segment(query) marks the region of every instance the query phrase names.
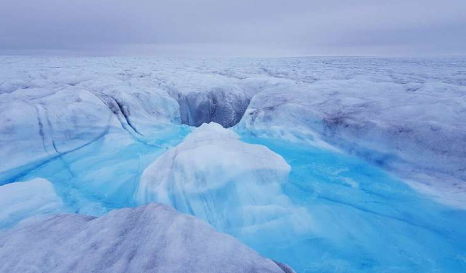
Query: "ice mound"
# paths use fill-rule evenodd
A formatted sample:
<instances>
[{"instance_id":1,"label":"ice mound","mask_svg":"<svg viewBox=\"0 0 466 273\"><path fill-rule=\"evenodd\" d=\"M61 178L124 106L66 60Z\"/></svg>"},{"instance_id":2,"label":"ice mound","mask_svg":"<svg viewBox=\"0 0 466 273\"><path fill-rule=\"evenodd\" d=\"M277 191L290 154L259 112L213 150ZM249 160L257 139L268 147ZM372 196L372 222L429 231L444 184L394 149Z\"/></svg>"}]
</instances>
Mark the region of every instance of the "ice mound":
<instances>
[{"instance_id":1,"label":"ice mound","mask_svg":"<svg viewBox=\"0 0 466 273\"><path fill-rule=\"evenodd\" d=\"M0 232L0 272L20 273L55 272L126 272L124 273L137 272L183 273L187 272L196 273L214 272L231 273L243 272L274 273L293 272L289 268L273 261L262 257L254 251L230 236L216 232L206 223L191 216L181 214L164 205L154 203L133 209L123 209L114 211L99 218L79 215L63 215L53 216L46 219L33 219L8 230Z\"/></svg>"},{"instance_id":2,"label":"ice mound","mask_svg":"<svg viewBox=\"0 0 466 273\"><path fill-rule=\"evenodd\" d=\"M37 178L24 182L17 182L1 186L0 187L0 228L10 226L24 219L33 215L53 213L64 211L65 207L60 197L56 195L52 184L47 179Z\"/></svg>"},{"instance_id":3,"label":"ice mound","mask_svg":"<svg viewBox=\"0 0 466 273\"><path fill-rule=\"evenodd\" d=\"M155 201L170 205L180 211L192 214L207 221L219 230L233 232L238 229L253 232L263 228L272 228L286 223L290 231L304 227L302 221L306 218L305 213L301 213L300 209L294 207L288 198L282 193L281 184L287 181L290 167L281 156L273 152L264 146L248 144L240 141L236 133L215 123L203 124L203 125L186 137L182 143L166 152L144 170L138 189L135 195L136 201L141 204Z\"/></svg>"}]
</instances>

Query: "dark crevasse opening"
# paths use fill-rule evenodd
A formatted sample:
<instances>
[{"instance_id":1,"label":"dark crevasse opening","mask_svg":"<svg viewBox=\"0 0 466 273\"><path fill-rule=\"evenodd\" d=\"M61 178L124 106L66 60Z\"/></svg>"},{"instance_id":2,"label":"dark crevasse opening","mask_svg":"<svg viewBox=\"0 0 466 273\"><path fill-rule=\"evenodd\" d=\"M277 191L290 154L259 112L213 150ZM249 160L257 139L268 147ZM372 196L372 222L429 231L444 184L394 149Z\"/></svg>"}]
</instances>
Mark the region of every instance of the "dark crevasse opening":
<instances>
[{"instance_id":1,"label":"dark crevasse opening","mask_svg":"<svg viewBox=\"0 0 466 273\"><path fill-rule=\"evenodd\" d=\"M181 122L184 124L197 127L204 123L215 122L226 128L234 126L240 121L248 106L251 98L243 92L230 92L223 89L215 89L207 92L195 92L186 94L178 94L176 98L180 107L180 114Z\"/></svg>"}]
</instances>

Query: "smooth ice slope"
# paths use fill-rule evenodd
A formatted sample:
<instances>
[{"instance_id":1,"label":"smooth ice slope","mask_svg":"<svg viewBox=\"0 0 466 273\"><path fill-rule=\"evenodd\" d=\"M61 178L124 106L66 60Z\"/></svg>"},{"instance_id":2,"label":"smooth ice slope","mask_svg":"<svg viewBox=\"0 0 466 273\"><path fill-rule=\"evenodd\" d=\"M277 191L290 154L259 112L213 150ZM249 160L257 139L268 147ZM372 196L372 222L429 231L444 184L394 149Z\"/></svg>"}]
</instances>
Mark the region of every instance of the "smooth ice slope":
<instances>
[{"instance_id":1,"label":"smooth ice slope","mask_svg":"<svg viewBox=\"0 0 466 273\"><path fill-rule=\"evenodd\" d=\"M240 141L238 135L232 131L224 128L217 123L209 123L201 126L185 138L181 144L169 150L148 167L142 174L140 184L135 196L138 203L145 203L155 201L170 205L180 211L190 213L207 221L219 230L225 231L240 230L244 232L277 228L288 226L289 232L306 228L307 213L293 205L283 193L280 186L287 181L290 167L280 155L274 153L265 146L249 144Z\"/></svg>"},{"instance_id":2,"label":"smooth ice slope","mask_svg":"<svg viewBox=\"0 0 466 273\"><path fill-rule=\"evenodd\" d=\"M23 182L17 182L1 186L0 187L0 228L8 227L32 215L57 213L65 211L65 207L60 197L55 192L52 184L45 179L37 178Z\"/></svg>"},{"instance_id":3,"label":"smooth ice slope","mask_svg":"<svg viewBox=\"0 0 466 273\"><path fill-rule=\"evenodd\" d=\"M80 273L96 272L129 273L153 272L162 273L199 273L214 272L231 273L246 272L269 273L281 273L285 271L271 260L262 257L230 236L216 232L207 224L191 216L181 214L164 205L154 203L149 205L131 209L117 210L99 218L77 215L59 215L43 219L33 219L13 228L0 233L0 272L19 273L65 273L69 272Z\"/></svg>"}]
</instances>

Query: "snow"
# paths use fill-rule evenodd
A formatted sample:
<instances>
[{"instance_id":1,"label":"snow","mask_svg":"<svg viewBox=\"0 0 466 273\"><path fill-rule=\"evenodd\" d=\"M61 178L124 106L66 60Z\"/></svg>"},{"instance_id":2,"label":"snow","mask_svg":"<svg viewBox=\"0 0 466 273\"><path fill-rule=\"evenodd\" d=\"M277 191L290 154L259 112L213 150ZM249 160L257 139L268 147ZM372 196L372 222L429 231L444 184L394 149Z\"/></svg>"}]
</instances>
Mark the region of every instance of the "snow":
<instances>
[{"instance_id":1,"label":"snow","mask_svg":"<svg viewBox=\"0 0 466 273\"><path fill-rule=\"evenodd\" d=\"M191 216L178 213L173 209L160 204L153 203L139 208L117 210L98 218L71 214L52 216L45 219L31 219L13 228L0 233L0 272L20 273L37 272L123 272L127 273L134 272L178 272L182 273L187 272L200 273L221 271L227 273L245 272L284 273L280 266L269 259L264 258L232 237L217 232L206 223Z\"/></svg>"},{"instance_id":2,"label":"snow","mask_svg":"<svg viewBox=\"0 0 466 273\"><path fill-rule=\"evenodd\" d=\"M60 197L55 192L51 182L41 178L37 178L28 181L11 183L6 185L0 186L0 228L9 227L16 223L33 215L58 213L65 211L65 207Z\"/></svg>"},{"instance_id":3,"label":"snow","mask_svg":"<svg viewBox=\"0 0 466 273\"><path fill-rule=\"evenodd\" d=\"M218 230L232 232L240 229L244 234L250 230L255 231L260 230L264 232L269 229L286 227L292 232L298 230L302 232L309 228L308 216L304 210L294 206L281 189L281 184L286 183L290 167L281 156L261 145L248 144L240 141L238 135L232 131L212 122L203 124L184 139L182 143L170 149L146 168L142 174L140 183L135 195L137 202L142 204L154 201L163 203L171 206L182 212L190 213L209 222Z\"/></svg>"}]
</instances>

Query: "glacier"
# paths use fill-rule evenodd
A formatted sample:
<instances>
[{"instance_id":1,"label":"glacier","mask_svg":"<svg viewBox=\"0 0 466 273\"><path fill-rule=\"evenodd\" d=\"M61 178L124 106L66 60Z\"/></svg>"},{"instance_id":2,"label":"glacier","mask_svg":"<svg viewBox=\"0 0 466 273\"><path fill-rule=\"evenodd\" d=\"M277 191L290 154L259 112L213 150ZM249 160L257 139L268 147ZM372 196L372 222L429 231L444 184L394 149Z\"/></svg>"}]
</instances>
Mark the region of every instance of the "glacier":
<instances>
[{"instance_id":1,"label":"glacier","mask_svg":"<svg viewBox=\"0 0 466 273\"><path fill-rule=\"evenodd\" d=\"M219 231L229 234L263 256L289 265L298 272L464 272L466 268L466 108L466 58L354 58L332 57L258 59L198 59L139 57L62 57L0 56L0 242L25 239L46 218L63 227L71 222L87 223L110 220L114 214L137 215L146 203L160 202L201 219ZM1 260L11 253L20 253L26 250L10 245L9 251L0 253Z\"/></svg>"}]
</instances>

